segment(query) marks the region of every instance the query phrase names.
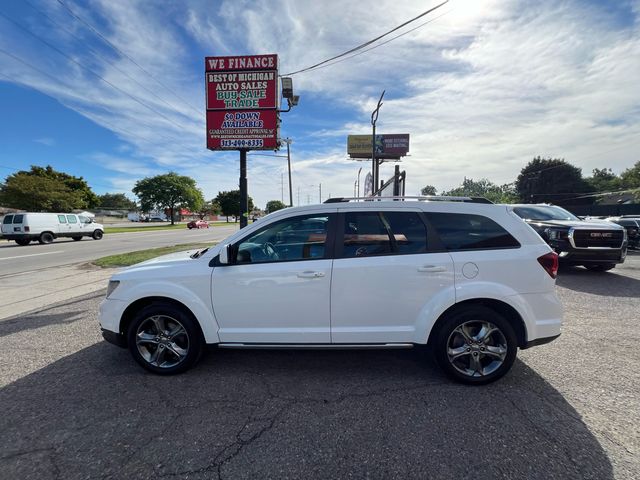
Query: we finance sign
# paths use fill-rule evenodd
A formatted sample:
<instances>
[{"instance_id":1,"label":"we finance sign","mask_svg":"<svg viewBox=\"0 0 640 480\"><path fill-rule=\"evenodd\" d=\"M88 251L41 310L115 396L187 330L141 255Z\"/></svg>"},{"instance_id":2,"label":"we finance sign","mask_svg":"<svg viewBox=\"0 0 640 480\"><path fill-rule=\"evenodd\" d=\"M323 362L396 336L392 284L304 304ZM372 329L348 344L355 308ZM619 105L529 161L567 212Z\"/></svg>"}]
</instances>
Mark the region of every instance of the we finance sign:
<instances>
[{"instance_id":1,"label":"we finance sign","mask_svg":"<svg viewBox=\"0 0 640 480\"><path fill-rule=\"evenodd\" d=\"M213 57L205 57L207 136L207 148L214 150L237 149L277 149L278 103L278 59L276 54L269 55Z\"/></svg>"}]
</instances>

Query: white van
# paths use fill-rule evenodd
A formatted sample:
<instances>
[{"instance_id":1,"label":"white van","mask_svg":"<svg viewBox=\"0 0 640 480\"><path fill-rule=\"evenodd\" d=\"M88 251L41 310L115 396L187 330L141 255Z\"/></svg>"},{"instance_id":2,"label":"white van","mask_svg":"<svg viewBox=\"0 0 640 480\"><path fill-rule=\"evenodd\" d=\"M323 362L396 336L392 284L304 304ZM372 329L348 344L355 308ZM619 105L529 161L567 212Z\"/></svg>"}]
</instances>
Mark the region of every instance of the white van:
<instances>
[{"instance_id":1,"label":"white van","mask_svg":"<svg viewBox=\"0 0 640 480\"><path fill-rule=\"evenodd\" d=\"M20 213L16 214L9 214L4 217L1 228L3 238L7 240L14 240L20 245L24 246L35 240L42 244L47 244L59 237L70 237L75 241L80 241L85 235L99 241L103 236L104 230L102 225L94 222L87 216L68 213Z\"/></svg>"}]
</instances>

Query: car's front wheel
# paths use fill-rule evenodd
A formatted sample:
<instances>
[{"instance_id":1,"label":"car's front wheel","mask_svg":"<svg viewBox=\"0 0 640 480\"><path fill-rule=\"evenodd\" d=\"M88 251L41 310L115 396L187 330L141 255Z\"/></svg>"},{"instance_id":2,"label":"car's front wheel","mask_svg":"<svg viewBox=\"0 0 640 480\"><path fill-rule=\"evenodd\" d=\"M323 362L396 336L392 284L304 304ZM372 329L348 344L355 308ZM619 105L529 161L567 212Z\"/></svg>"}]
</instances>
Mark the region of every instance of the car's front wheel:
<instances>
[{"instance_id":1,"label":"car's front wheel","mask_svg":"<svg viewBox=\"0 0 640 480\"><path fill-rule=\"evenodd\" d=\"M443 370L451 377L459 382L478 385L490 383L504 376L511 368L515 360L517 351L517 339L513 328L508 320L494 310L481 306L474 306L464 310L458 310L447 317L435 333L435 340L433 344L436 359Z\"/></svg>"},{"instance_id":2,"label":"car's front wheel","mask_svg":"<svg viewBox=\"0 0 640 480\"><path fill-rule=\"evenodd\" d=\"M99 240L103 238L103 231L98 229L97 229L93 232L92 237L95 240Z\"/></svg>"},{"instance_id":3,"label":"car's front wheel","mask_svg":"<svg viewBox=\"0 0 640 480\"><path fill-rule=\"evenodd\" d=\"M129 326L127 339L129 349L135 360L146 369L152 372L165 375L177 374L185 371L195 364L203 351L204 341L195 320L190 313L184 309L170 303L158 302L150 305L139 311Z\"/></svg>"}]
</instances>

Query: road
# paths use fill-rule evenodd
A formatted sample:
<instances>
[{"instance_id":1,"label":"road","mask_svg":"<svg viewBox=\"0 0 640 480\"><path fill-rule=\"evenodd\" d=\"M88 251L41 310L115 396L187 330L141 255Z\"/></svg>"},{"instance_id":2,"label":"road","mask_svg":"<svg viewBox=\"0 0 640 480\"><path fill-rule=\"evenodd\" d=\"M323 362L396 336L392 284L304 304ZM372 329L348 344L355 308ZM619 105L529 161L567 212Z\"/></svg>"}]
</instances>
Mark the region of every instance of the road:
<instances>
[{"instance_id":1,"label":"road","mask_svg":"<svg viewBox=\"0 0 640 480\"><path fill-rule=\"evenodd\" d=\"M147 373L135 364L127 351L101 341L95 312L103 294L87 296L30 314L0 321L0 468L3 478L37 479L124 478L395 478L446 479L515 478L640 479L640 359L638 317L640 306L640 255L611 272L598 275L580 268L562 271L557 287L565 308L565 325L561 337L553 343L520 352L512 372L500 381L482 388L451 383L421 351L247 351L215 350L207 354L196 368L178 377L160 377Z\"/></svg>"},{"instance_id":2,"label":"road","mask_svg":"<svg viewBox=\"0 0 640 480\"><path fill-rule=\"evenodd\" d=\"M20 273L47 268L86 262L108 255L184 243L203 242L218 242L237 230L237 225L231 223L230 226L218 226L207 229L193 230L163 230L152 232L141 232L106 234L99 242L85 237L82 241L76 242L71 239L58 239L49 245L41 245L35 241L25 247L19 246L14 242L0 240L0 277Z\"/></svg>"}]
</instances>

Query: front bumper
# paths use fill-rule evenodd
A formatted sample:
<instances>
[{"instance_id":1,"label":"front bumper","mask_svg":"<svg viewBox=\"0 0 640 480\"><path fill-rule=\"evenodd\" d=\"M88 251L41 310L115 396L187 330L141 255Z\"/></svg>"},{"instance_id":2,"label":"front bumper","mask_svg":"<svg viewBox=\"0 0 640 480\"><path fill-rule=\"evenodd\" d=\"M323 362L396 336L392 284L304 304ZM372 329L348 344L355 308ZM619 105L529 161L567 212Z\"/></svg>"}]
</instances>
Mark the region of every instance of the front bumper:
<instances>
[{"instance_id":1,"label":"front bumper","mask_svg":"<svg viewBox=\"0 0 640 480\"><path fill-rule=\"evenodd\" d=\"M123 348L127 348L127 343L125 338L123 334L113 332L109 330L102 329L102 335L104 339L108 342Z\"/></svg>"}]
</instances>

